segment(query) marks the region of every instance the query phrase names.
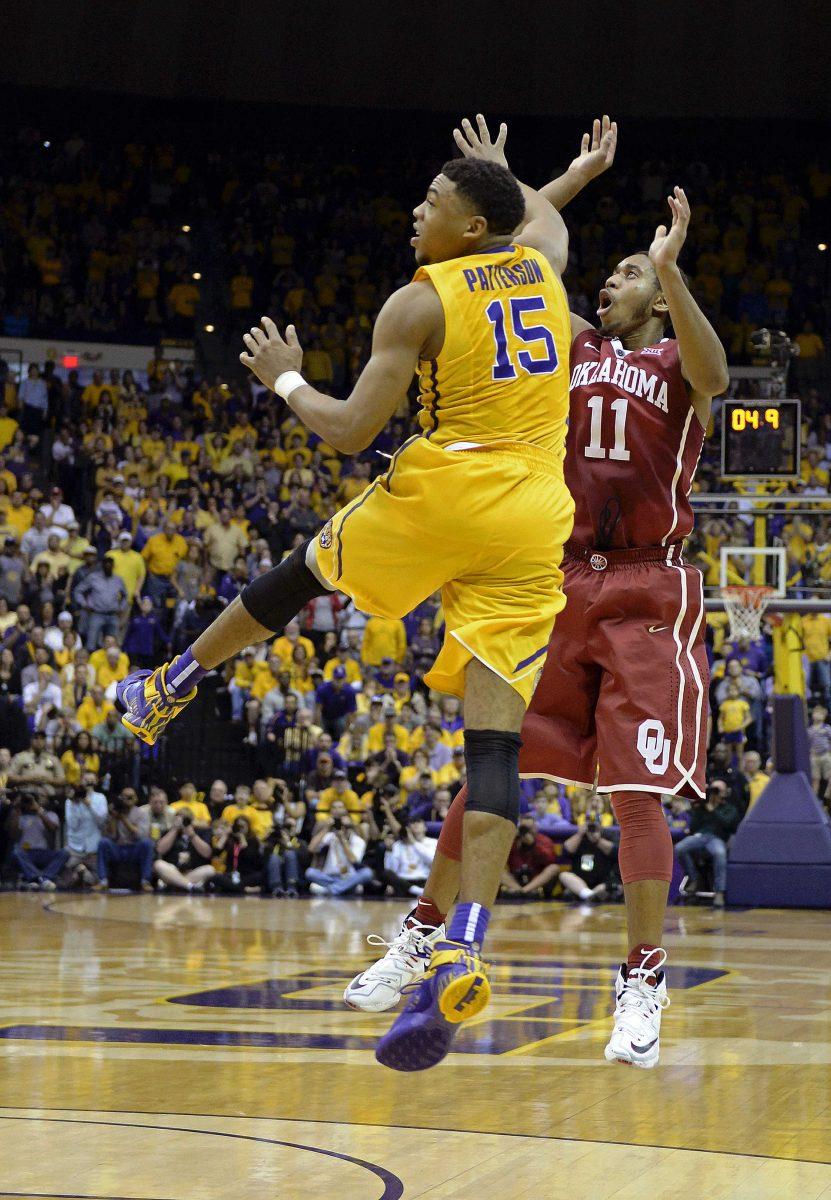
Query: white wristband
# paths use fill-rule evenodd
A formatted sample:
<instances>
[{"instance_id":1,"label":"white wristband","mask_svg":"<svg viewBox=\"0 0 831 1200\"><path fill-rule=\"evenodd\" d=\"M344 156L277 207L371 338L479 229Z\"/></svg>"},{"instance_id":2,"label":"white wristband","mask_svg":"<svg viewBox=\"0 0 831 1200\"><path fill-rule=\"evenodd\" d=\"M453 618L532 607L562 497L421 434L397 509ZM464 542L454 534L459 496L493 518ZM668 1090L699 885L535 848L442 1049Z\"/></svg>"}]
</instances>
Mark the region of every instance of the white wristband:
<instances>
[{"instance_id":1,"label":"white wristband","mask_svg":"<svg viewBox=\"0 0 831 1200\"><path fill-rule=\"evenodd\" d=\"M273 387L274 392L284 400L288 401L292 393L301 386L305 386L307 382L299 372L291 370L282 373L276 378Z\"/></svg>"}]
</instances>

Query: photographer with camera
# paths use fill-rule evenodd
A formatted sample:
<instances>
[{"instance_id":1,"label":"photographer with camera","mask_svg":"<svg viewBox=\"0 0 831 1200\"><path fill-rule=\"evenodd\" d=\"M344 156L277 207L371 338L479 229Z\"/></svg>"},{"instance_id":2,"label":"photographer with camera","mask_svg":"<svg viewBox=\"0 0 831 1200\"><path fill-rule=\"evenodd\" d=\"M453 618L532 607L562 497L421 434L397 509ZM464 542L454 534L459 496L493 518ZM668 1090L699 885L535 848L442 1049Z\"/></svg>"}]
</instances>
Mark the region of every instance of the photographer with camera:
<instances>
[{"instance_id":1,"label":"photographer with camera","mask_svg":"<svg viewBox=\"0 0 831 1200\"><path fill-rule=\"evenodd\" d=\"M156 844L157 859L152 866L162 885L188 892L203 891L205 883L217 873L210 862L213 852L210 842L201 836L194 824L194 816L188 808L181 808L176 812L170 829L161 836Z\"/></svg>"},{"instance_id":2,"label":"photographer with camera","mask_svg":"<svg viewBox=\"0 0 831 1200\"><path fill-rule=\"evenodd\" d=\"M138 868L140 875L140 889L144 892L153 892L152 876L155 847L151 838L143 835L142 826L136 822L134 810L138 799L135 790L127 786L110 802L108 820L97 851L97 871L99 878L94 891L108 891L110 872L113 866Z\"/></svg>"},{"instance_id":3,"label":"photographer with camera","mask_svg":"<svg viewBox=\"0 0 831 1200\"><path fill-rule=\"evenodd\" d=\"M333 799L327 816L318 821L309 849L313 856L318 855L317 865L307 868L306 875L312 894L338 896L353 892L371 882L374 878L372 868L360 865L366 848L366 842L356 831L345 804L341 799Z\"/></svg>"},{"instance_id":4,"label":"photographer with camera","mask_svg":"<svg viewBox=\"0 0 831 1200\"><path fill-rule=\"evenodd\" d=\"M272 831L263 847L266 854L266 886L270 895L275 898L297 898L299 894L300 866L300 855L306 853L306 848L299 838L295 819L290 816L286 807L275 809Z\"/></svg>"},{"instance_id":5,"label":"photographer with camera","mask_svg":"<svg viewBox=\"0 0 831 1200\"><path fill-rule=\"evenodd\" d=\"M560 871L559 880L563 887L586 903L602 899L607 895L611 878L614 872L617 856L617 848L613 842L604 837L599 823L592 818L586 822L581 822L576 833L570 836L563 844L565 852L571 856L571 869Z\"/></svg>"},{"instance_id":6,"label":"photographer with camera","mask_svg":"<svg viewBox=\"0 0 831 1200\"><path fill-rule=\"evenodd\" d=\"M139 831L141 837L150 839L154 844L172 828L176 814L174 809L169 805L167 793L161 788L155 785L150 788L148 802L135 808L132 818Z\"/></svg>"},{"instance_id":7,"label":"photographer with camera","mask_svg":"<svg viewBox=\"0 0 831 1200\"><path fill-rule=\"evenodd\" d=\"M682 884L682 893L687 896L693 896L701 887L694 855L705 855L712 861L714 880L713 908L723 909L725 904L727 860L727 843L741 821L739 812L731 801L729 784L723 779L713 779L708 783L705 800L693 799L690 817L690 834L675 845L675 853L684 870L686 878Z\"/></svg>"},{"instance_id":8,"label":"photographer with camera","mask_svg":"<svg viewBox=\"0 0 831 1200\"><path fill-rule=\"evenodd\" d=\"M43 805L43 794L31 789L13 794L10 831L14 840L12 860L22 876L23 887L30 890L55 891L57 878L64 869L69 856L68 851L53 848L60 825L58 815Z\"/></svg>"},{"instance_id":9,"label":"photographer with camera","mask_svg":"<svg viewBox=\"0 0 831 1200\"><path fill-rule=\"evenodd\" d=\"M550 895L556 884L560 871L557 848L549 838L538 832L534 818L527 815L520 819L516 837L509 854L507 868L502 877L501 891L510 896Z\"/></svg>"},{"instance_id":10,"label":"photographer with camera","mask_svg":"<svg viewBox=\"0 0 831 1200\"><path fill-rule=\"evenodd\" d=\"M425 821L419 817L411 818L405 811L398 816L399 831L392 845L385 853L383 878L397 896L421 897L423 886L428 878L437 846L436 839L427 837Z\"/></svg>"},{"instance_id":11,"label":"photographer with camera","mask_svg":"<svg viewBox=\"0 0 831 1200\"><path fill-rule=\"evenodd\" d=\"M251 832L249 821L242 815L235 817L230 825L222 819L217 823L213 846L214 859L220 859L222 870L214 874L209 882L210 889L226 894L255 894L263 891L267 885L265 863L260 845Z\"/></svg>"},{"instance_id":12,"label":"photographer with camera","mask_svg":"<svg viewBox=\"0 0 831 1200\"><path fill-rule=\"evenodd\" d=\"M94 789L98 778L93 771L84 770L78 783L72 788L64 806L64 822L66 847L68 855L63 874L68 886L94 885L97 881L97 851L108 817L107 797Z\"/></svg>"}]
</instances>

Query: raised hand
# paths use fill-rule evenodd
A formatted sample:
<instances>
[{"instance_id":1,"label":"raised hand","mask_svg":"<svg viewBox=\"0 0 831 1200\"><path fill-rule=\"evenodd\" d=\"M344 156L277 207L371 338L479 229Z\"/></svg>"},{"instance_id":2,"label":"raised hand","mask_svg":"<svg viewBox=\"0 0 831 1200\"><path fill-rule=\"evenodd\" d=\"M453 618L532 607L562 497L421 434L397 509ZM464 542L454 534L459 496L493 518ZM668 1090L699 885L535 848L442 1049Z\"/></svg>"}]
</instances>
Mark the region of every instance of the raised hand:
<instances>
[{"instance_id":1,"label":"raised hand","mask_svg":"<svg viewBox=\"0 0 831 1200\"><path fill-rule=\"evenodd\" d=\"M594 119L591 133L585 132L582 137L579 155L570 164L569 171L580 173L588 181L607 171L614 161L617 143L617 123L606 114L600 119Z\"/></svg>"},{"instance_id":2,"label":"raised hand","mask_svg":"<svg viewBox=\"0 0 831 1200\"><path fill-rule=\"evenodd\" d=\"M667 197L673 220L668 231L666 225L659 225L648 252L650 260L656 268L675 265L685 240L691 214L690 206L683 189L677 186L673 190L673 194Z\"/></svg>"},{"instance_id":3,"label":"raised hand","mask_svg":"<svg viewBox=\"0 0 831 1200\"><path fill-rule=\"evenodd\" d=\"M492 139L485 118L481 113L476 115L477 130L475 129L469 119L465 118L461 121L461 129L455 128L453 132L454 140L464 156L499 163L507 168L508 164L504 151L505 142L507 137L507 126L504 122L500 124L499 130L495 143Z\"/></svg>"},{"instance_id":4,"label":"raised hand","mask_svg":"<svg viewBox=\"0 0 831 1200\"><path fill-rule=\"evenodd\" d=\"M240 354L240 362L254 373L266 387L272 389L276 378L287 371L301 371L303 354L294 326L289 324L286 328L285 339L281 336L274 322L268 317L262 317L261 322L262 328L255 326L242 337L249 352Z\"/></svg>"}]
</instances>

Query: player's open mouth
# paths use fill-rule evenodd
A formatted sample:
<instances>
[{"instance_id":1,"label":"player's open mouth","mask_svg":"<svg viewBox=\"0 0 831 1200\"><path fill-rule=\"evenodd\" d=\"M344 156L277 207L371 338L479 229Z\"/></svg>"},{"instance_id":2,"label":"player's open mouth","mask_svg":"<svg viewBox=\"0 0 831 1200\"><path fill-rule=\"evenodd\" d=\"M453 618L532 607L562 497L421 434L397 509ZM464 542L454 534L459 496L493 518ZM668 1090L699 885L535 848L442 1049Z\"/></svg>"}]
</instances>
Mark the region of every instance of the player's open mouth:
<instances>
[{"instance_id":1,"label":"player's open mouth","mask_svg":"<svg viewBox=\"0 0 831 1200\"><path fill-rule=\"evenodd\" d=\"M599 300L599 306L597 310L597 315L601 317L609 311L613 303L613 297L609 291L605 288L600 290L598 298Z\"/></svg>"}]
</instances>

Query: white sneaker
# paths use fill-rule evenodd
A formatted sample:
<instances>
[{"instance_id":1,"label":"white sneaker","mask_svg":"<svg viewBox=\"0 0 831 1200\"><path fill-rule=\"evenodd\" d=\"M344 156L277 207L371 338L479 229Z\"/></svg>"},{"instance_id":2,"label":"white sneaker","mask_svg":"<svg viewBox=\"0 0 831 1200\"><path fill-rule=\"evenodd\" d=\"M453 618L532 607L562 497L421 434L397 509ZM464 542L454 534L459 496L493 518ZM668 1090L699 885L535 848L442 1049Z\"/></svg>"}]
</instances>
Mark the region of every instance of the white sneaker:
<instances>
[{"instance_id":1,"label":"white sneaker","mask_svg":"<svg viewBox=\"0 0 831 1200\"><path fill-rule=\"evenodd\" d=\"M382 958L352 980L344 992L344 1001L351 1009L367 1012L384 1012L394 1007L399 1001L405 986L420 979L428 967L435 943L447 937L444 924L435 928L421 925L407 917L400 932L391 943L376 935L370 935L367 940L371 946L387 946L387 952Z\"/></svg>"},{"instance_id":2,"label":"white sneaker","mask_svg":"<svg viewBox=\"0 0 831 1200\"><path fill-rule=\"evenodd\" d=\"M330 894L327 888L315 882L311 882L309 885L309 891L311 895L318 896L325 896Z\"/></svg>"},{"instance_id":3,"label":"white sneaker","mask_svg":"<svg viewBox=\"0 0 831 1200\"><path fill-rule=\"evenodd\" d=\"M625 1063L643 1069L651 1069L657 1065L660 1051L659 1040L662 1010L670 1004L662 968L668 956L662 949L657 952L662 956L656 965L647 970L628 967L622 963L615 984L616 1006L614 1016L614 1030L605 1051L605 1061ZM651 974L657 979L654 986L646 981Z\"/></svg>"}]
</instances>

